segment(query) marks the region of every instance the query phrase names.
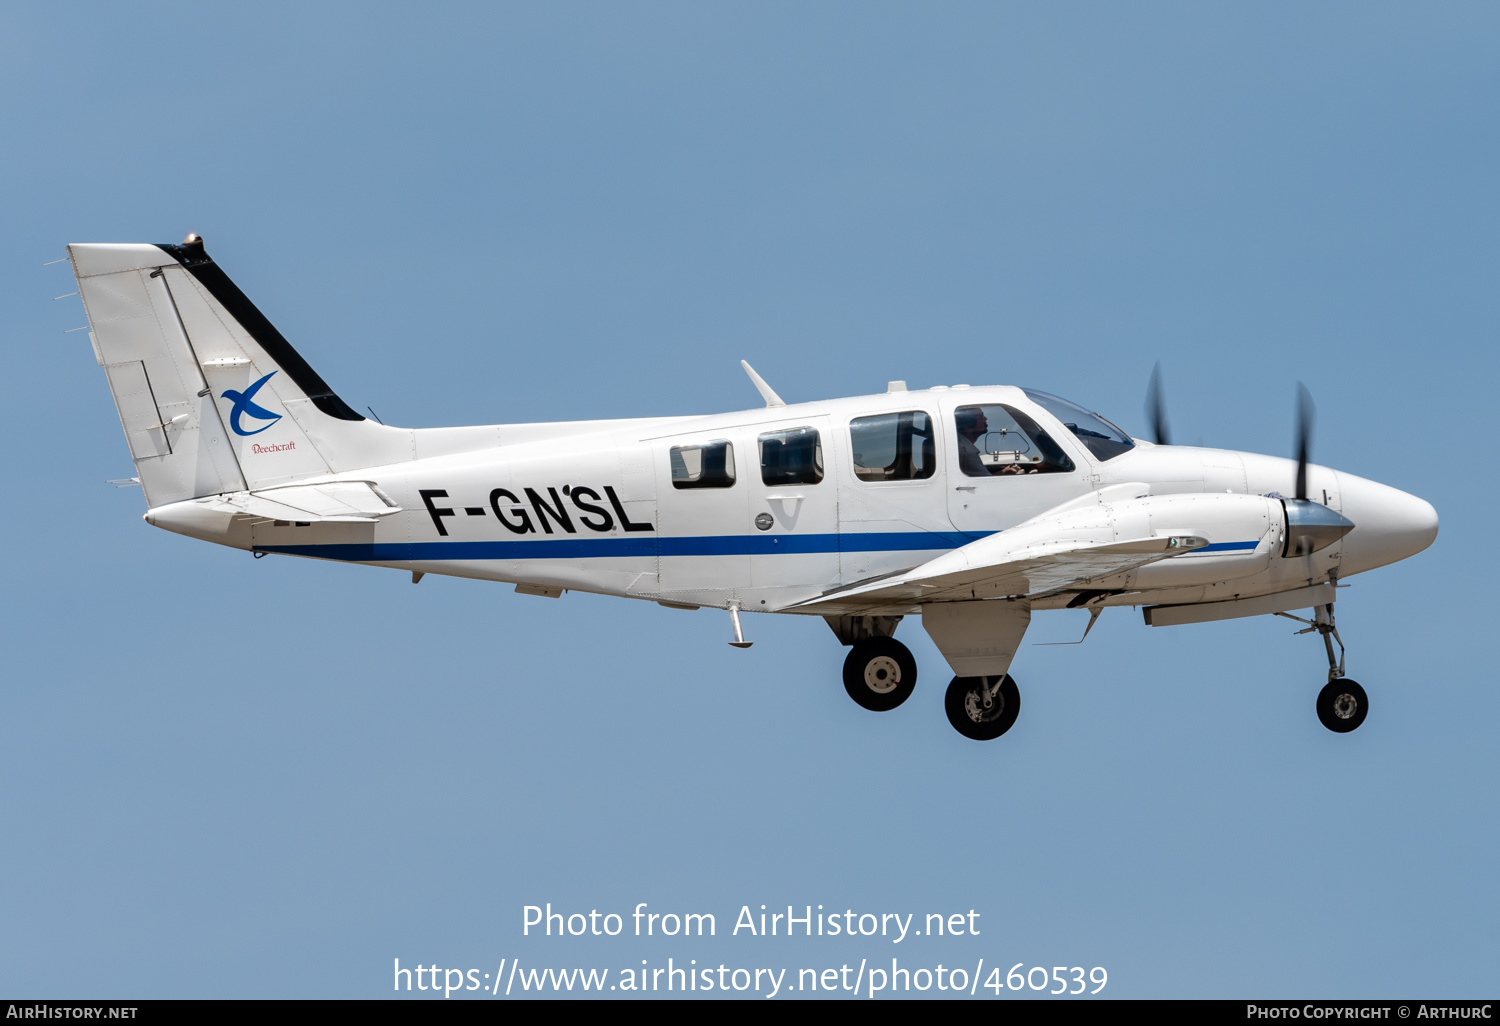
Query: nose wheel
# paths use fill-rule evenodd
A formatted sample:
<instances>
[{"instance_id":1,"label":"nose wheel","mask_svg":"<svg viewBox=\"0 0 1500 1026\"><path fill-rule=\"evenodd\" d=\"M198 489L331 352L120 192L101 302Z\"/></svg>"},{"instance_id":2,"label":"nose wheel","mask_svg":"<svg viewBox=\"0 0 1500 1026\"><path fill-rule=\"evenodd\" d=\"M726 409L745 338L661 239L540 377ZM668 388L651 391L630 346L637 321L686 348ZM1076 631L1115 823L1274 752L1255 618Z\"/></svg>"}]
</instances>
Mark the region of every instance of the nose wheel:
<instances>
[{"instance_id":1,"label":"nose wheel","mask_svg":"<svg viewBox=\"0 0 1500 1026\"><path fill-rule=\"evenodd\" d=\"M1020 709L1020 696L1016 683L1009 674L998 677L954 677L945 695L945 710L951 725L962 735L974 740L992 740L1004 734L1015 722Z\"/></svg>"},{"instance_id":2,"label":"nose wheel","mask_svg":"<svg viewBox=\"0 0 1500 1026\"><path fill-rule=\"evenodd\" d=\"M1319 694L1316 703L1316 709L1319 720L1329 730L1340 733L1352 732L1363 723L1368 709L1368 700L1364 689L1355 681L1345 678L1337 678L1326 685Z\"/></svg>"},{"instance_id":3,"label":"nose wheel","mask_svg":"<svg viewBox=\"0 0 1500 1026\"><path fill-rule=\"evenodd\" d=\"M1364 722L1368 709L1368 698L1363 688L1356 682L1345 677L1345 649L1336 629L1333 603L1315 607L1313 620L1309 620L1283 612L1278 615L1310 625L1297 634L1318 633L1322 637L1329 662L1328 682L1319 693L1315 706L1319 720L1330 731L1345 733L1355 730ZM1338 643L1338 658L1334 654L1334 642Z\"/></svg>"},{"instance_id":4,"label":"nose wheel","mask_svg":"<svg viewBox=\"0 0 1500 1026\"><path fill-rule=\"evenodd\" d=\"M906 646L892 638L876 636L856 642L846 658L843 671L844 685L849 696L862 707L874 711L888 711L902 704L912 694L917 678L917 666L914 658Z\"/></svg>"}]
</instances>

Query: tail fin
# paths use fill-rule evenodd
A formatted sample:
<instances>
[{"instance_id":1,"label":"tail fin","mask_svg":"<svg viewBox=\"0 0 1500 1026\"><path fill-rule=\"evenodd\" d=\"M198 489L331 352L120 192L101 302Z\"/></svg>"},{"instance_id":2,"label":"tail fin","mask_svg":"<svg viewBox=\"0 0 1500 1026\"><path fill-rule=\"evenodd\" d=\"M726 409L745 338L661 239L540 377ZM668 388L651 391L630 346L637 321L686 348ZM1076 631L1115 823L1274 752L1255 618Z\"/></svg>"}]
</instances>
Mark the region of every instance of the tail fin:
<instances>
[{"instance_id":1,"label":"tail fin","mask_svg":"<svg viewBox=\"0 0 1500 1026\"><path fill-rule=\"evenodd\" d=\"M105 369L143 489L151 506L202 496L249 489L388 461L387 454L399 459L399 431L368 422L342 401L205 252L202 240L191 235L181 245L77 244L68 247L89 321L96 358Z\"/></svg>"}]
</instances>

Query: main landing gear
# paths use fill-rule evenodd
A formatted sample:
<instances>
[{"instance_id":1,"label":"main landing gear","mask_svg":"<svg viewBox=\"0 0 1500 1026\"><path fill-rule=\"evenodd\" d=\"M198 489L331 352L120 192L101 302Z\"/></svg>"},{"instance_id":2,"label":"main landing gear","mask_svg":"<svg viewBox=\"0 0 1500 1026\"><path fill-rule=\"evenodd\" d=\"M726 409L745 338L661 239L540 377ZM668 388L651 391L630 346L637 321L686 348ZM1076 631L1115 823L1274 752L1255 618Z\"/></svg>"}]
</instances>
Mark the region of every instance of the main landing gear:
<instances>
[{"instance_id":1,"label":"main landing gear","mask_svg":"<svg viewBox=\"0 0 1500 1026\"><path fill-rule=\"evenodd\" d=\"M1336 629L1333 603L1314 608L1314 619L1309 620L1286 613L1276 614L1310 625L1297 634L1317 632L1322 636L1329 661L1328 682L1319 692L1315 705L1317 715L1321 723L1332 732L1345 733L1355 730L1364 722L1368 709L1368 697L1361 685L1345 676L1345 649ZM1339 653L1336 661L1334 656L1333 642L1338 642Z\"/></svg>"},{"instance_id":2,"label":"main landing gear","mask_svg":"<svg viewBox=\"0 0 1500 1026\"><path fill-rule=\"evenodd\" d=\"M945 700L945 710L952 726L962 735L974 740L992 740L1004 734L1015 722L1020 710L1020 694L1014 679L1008 673L997 677L954 677L947 689Z\"/></svg>"},{"instance_id":3,"label":"main landing gear","mask_svg":"<svg viewBox=\"0 0 1500 1026\"><path fill-rule=\"evenodd\" d=\"M843 682L848 695L860 706L871 711L888 711L901 705L912 695L917 678L916 661L906 646L891 637L901 617L852 616L827 616L827 622L844 644L852 646L843 666ZM1020 695L1014 680L1007 674L993 677L954 677L945 694L945 708L950 722L963 736L976 740L991 740L1004 734L1015 723L1020 707Z\"/></svg>"},{"instance_id":4,"label":"main landing gear","mask_svg":"<svg viewBox=\"0 0 1500 1026\"><path fill-rule=\"evenodd\" d=\"M914 658L905 645L888 636L874 636L855 642L844 663L843 678L847 693L859 706L874 711L886 711L898 707L912 694L917 678L917 666Z\"/></svg>"},{"instance_id":5,"label":"main landing gear","mask_svg":"<svg viewBox=\"0 0 1500 1026\"><path fill-rule=\"evenodd\" d=\"M886 711L898 707L913 693L917 675L916 663L906 646L890 637L873 637L854 643L844 665L843 678L846 692L859 706L874 711ZM946 692L945 709L950 723L961 735L976 740L992 740L1004 734L1016 721L1020 708L1019 690L1013 678L1007 674L993 677L954 677Z\"/></svg>"}]
</instances>

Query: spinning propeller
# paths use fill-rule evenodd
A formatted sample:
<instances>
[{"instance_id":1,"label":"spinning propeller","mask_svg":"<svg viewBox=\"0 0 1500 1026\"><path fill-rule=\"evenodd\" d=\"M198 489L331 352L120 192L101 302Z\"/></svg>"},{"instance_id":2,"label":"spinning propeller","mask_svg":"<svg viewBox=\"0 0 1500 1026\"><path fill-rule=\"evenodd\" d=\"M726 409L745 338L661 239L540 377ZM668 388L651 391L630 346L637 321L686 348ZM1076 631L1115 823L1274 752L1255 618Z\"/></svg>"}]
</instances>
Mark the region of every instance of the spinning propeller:
<instances>
[{"instance_id":1,"label":"spinning propeller","mask_svg":"<svg viewBox=\"0 0 1500 1026\"><path fill-rule=\"evenodd\" d=\"M1313 425L1316 409L1308 389L1298 381L1296 417L1295 449L1297 462L1293 499L1281 499L1286 509L1288 529L1283 556L1307 556L1335 542L1355 526L1352 522L1327 506L1308 497L1308 469ZM1146 394L1145 411L1153 439L1157 445L1171 445L1170 434L1161 379L1161 366L1158 360L1152 371Z\"/></svg>"},{"instance_id":2,"label":"spinning propeller","mask_svg":"<svg viewBox=\"0 0 1500 1026\"><path fill-rule=\"evenodd\" d=\"M1160 371L1161 365L1159 360L1154 367L1148 385L1146 400L1146 414L1152 434L1152 440L1159 445L1170 445L1170 434L1166 415L1164 398L1162 392Z\"/></svg>"},{"instance_id":3,"label":"spinning propeller","mask_svg":"<svg viewBox=\"0 0 1500 1026\"><path fill-rule=\"evenodd\" d=\"M1299 500L1307 500L1307 467L1309 459L1312 425L1316 410L1308 389L1299 380L1297 384L1298 392L1296 424L1296 457L1298 462L1295 483L1295 498Z\"/></svg>"}]
</instances>

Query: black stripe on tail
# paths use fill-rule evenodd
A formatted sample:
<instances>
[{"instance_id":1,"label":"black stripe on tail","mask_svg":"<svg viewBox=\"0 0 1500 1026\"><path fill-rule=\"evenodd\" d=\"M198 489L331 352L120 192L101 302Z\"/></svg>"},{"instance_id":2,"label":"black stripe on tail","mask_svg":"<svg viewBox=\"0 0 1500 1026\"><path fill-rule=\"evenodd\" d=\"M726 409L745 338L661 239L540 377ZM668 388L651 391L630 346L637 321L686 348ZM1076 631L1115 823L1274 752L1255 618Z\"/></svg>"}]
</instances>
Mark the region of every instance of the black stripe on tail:
<instances>
[{"instance_id":1,"label":"black stripe on tail","mask_svg":"<svg viewBox=\"0 0 1500 1026\"><path fill-rule=\"evenodd\" d=\"M240 324L322 412L337 419L355 421L366 419L341 400L326 383L205 251L203 240L199 239L182 244L156 244L178 261L225 309Z\"/></svg>"}]
</instances>

